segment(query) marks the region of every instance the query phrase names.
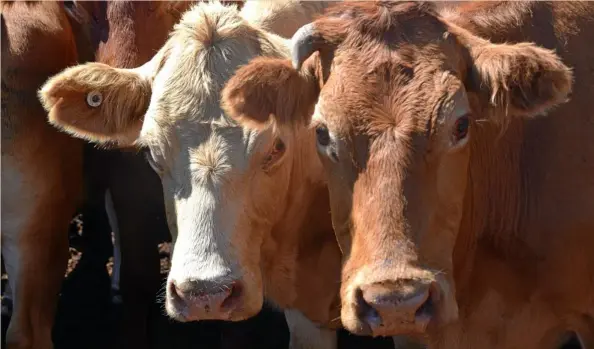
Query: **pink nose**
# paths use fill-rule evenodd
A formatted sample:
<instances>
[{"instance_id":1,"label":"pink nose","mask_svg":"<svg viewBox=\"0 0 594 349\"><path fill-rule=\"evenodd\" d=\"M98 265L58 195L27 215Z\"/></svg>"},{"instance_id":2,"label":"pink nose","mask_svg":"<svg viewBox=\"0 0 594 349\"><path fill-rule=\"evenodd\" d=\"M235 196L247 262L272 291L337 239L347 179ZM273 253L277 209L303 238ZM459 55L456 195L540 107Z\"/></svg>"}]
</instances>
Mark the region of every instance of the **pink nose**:
<instances>
[{"instance_id":1,"label":"pink nose","mask_svg":"<svg viewBox=\"0 0 594 349\"><path fill-rule=\"evenodd\" d=\"M225 281L227 282L187 280L180 283L173 281L169 281L167 293L167 300L175 313L174 317L184 321L213 320L228 320L231 314L239 305L242 292L242 287L240 281Z\"/></svg>"},{"instance_id":2,"label":"pink nose","mask_svg":"<svg viewBox=\"0 0 594 349\"><path fill-rule=\"evenodd\" d=\"M434 301L430 287L420 287L413 290L406 290L398 289L380 284L362 285L356 295L356 299L357 315L367 327L366 332L370 334L380 334L384 332L399 333L407 334L424 332L429 323L434 315L435 308Z\"/></svg>"}]
</instances>

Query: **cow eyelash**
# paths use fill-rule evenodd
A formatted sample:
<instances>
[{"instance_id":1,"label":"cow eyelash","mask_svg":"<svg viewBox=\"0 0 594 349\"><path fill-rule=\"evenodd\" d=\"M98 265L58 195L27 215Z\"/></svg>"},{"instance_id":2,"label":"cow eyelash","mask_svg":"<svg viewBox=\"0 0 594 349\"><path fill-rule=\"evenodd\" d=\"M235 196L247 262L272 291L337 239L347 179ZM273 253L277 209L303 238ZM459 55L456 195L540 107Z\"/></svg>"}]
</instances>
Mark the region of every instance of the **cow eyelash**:
<instances>
[{"instance_id":1,"label":"cow eyelash","mask_svg":"<svg viewBox=\"0 0 594 349\"><path fill-rule=\"evenodd\" d=\"M471 124L471 118L470 114L465 114L457 119L454 124L452 132L452 143L454 146L461 145L468 137L469 131Z\"/></svg>"},{"instance_id":2,"label":"cow eyelash","mask_svg":"<svg viewBox=\"0 0 594 349\"><path fill-rule=\"evenodd\" d=\"M330 133L326 125L322 123L315 124L316 141L317 149L318 153L330 159L332 162L337 163L339 162L339 158L336 150L336 146Z\"/></svg>"},{"instance_id":3,"label":"cow eyelash","mask_svg":"<svg viewBox=\"0 0 594 349\"><path fill-rule=\"evenodd\" d=\"M331 140L330 137L328 129L325 125L318 125L315 130L316 134L316 140L319 145L323 147L327 147L330 143Z\"/></svg>"}]
</instances>

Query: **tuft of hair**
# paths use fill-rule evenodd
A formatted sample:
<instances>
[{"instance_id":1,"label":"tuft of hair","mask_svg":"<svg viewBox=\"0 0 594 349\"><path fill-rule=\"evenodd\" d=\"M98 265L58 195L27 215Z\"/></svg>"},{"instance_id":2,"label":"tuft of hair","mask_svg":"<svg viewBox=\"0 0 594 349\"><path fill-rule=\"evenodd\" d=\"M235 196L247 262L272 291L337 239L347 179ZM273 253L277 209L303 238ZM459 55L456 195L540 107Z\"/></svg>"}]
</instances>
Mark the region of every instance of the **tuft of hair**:
<instances>
[{"instance_id":1,"label":"tuft of hair","mask_svg":"<svg viewBox=\"0 0 594 349\"><path fill-rule=\"evenodd\" d=\"M436 6L431 2L401 1L376 1L374 2L344 2L328 8L323 17L315 21L315 27L329 43L339 42L352 33L371 38L383 38L386 33L394 33L407 36L411 29L406 24L412 19L431 17L436 19L437 13Z\"/></svg>"},{"instance_id":2,"label":"tuft of hair","mask_svg":"<svg viewBox=\"0 0 594 349\"><path fill-rule=\"evenodd\" d=\"M262 57L257 57L248 64L238 69L235 74L227 83L222 93L221 106L228 115L242 124L250 127L263 128L272 121L280 125L291 124L299 124L303 125L307 123L311 114L319 92L319 86L313 74L306 69L299 71L294 69L290 60Z\"/></svg>"},{"instance_id":3,"label":"tuft of hair","mask_svg":"<svg viewBox=\"0 0 594 349\"><path fill-rule=\"evenodd\" d=\"M149 80L132 71L123 69L117 69L101 63L88 63L69 68L51 78L43 85L38 94L42 104L48 113L48 119L51 124L77 137L96 142L114 142L130 144L135 140L142 125L142 121L149 104L151 95L151 85ZM87 99L89 93L99 94L102 98L100 105L94 107L88 104Z\"/></svg>"},{"instance_id":4,"label":"tuft of hair","mask_svg":"<svg viewBox=\"0 0 594 349\"><path fill-rule=\"evenodd\" d=\"M471 53L474 59L472 78L474 87L487 92L489 106L494 112L495 122L507 125L510 116L533 116L544 113L549 109L568 100L568 96L571 92L573 83L573 74L571 68L565 65L554 51L539 47L532 43L506 44L486 44L473 47Z\"/></svg>"},{"instance_id":5,"label":"tuft of hair","mask_svg":"<svg viewBox=\"0 0 594 349\"><path fill-rule=\"evenodd\" d=\"M173 36L190 38L192 42L200 43L205 47L211 47L219 41L229 37L242 37L249 36L245 32L253 29L245 23L244 19L240 15L236 5L230 5L226 6L217 1L211 1L207 2L200 2L184 13L179 23L175 25L171 35Z\"/></svg>"}]
</instances>

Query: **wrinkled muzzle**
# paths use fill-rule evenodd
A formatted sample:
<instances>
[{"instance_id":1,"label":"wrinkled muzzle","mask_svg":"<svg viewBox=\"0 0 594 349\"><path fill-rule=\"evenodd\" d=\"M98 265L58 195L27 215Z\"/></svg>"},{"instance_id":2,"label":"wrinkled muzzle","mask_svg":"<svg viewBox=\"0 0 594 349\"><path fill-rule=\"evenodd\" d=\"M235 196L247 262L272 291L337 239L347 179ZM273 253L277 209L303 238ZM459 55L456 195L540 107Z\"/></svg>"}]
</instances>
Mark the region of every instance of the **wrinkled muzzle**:
<instances>
[{"instance_id":1,"label":"wrinkled muzzle","mask_svg":"<svg viewBox=\"0 0 594 349\"><path fill-rule=\"evenodd\" d=\"M411 266L400 266L389 270L363 266L354 276L344 281L341 289L342 305L341 319L346 329L356 334L378 336L423 335L430 333L434 327L448 323L457 319L458 315L457 304L451 286L453 281L443 275ZM349 268L348 262L344 270ZM402 269L401 273L395 272Z\"/></svg>"},{"instance_id":2,"label":"wrinkled muzzle","mask_svg":"<svg viewBox=\"0 0 594 349\"><path fill-rule=\"evenodd\" d=\"M166 310L171 317L179 321L220 320L233 321L240 321L255 315L261 310L263 300L261 277L258 269L248 265L242 266L240 261L230 260L214 249L205 249L200 252L189 252L186 248L188 242L178 238L174 250L172 262L172 268L167 281L166 292Z\"/></svg>"}]
</instances>

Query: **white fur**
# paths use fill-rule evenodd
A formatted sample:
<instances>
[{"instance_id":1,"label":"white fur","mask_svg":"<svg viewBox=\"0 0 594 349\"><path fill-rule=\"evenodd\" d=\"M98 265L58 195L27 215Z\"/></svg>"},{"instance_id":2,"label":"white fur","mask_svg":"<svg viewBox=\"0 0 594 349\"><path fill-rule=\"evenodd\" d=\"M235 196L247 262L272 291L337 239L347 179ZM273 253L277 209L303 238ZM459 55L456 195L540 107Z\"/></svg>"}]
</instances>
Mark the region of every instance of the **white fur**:
<instances>
[{"instance_id":1,"label":"white fur","mask_svg":"<svg viewBox=\"0 0 594 349\"><path fill-rule=\"evenodd\" d=\"M188 198L180 199L175 202L178 232L174 246L169 279L177 284L190 280L213 280L223 277L230 276L231 270L229 263L229 256L225 256L225 251L230 251L228 235L233 223L233 214L227 213L223 219L221 214L223 203L219 200L213 190L198 185L193 187Z\"/></svg>"},{"instance_id":2,"label":"white fur","mask_svg":"<svg viewBox=\"0 0 594 349\"><path fill-rule=\"evenodd\" d=\"M294 309L287 309L284 311L285 316L290 332L290 340L289 349L333 349L337 348L337 336L336 331L322 328L312 322L299 311Z\"/></svg>"}]
</instances>

